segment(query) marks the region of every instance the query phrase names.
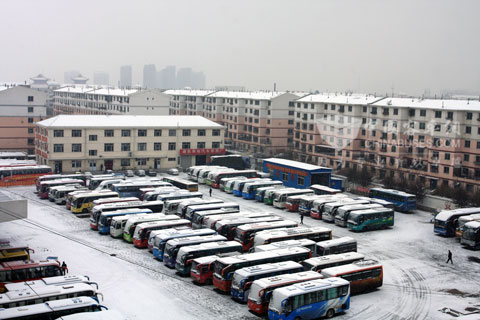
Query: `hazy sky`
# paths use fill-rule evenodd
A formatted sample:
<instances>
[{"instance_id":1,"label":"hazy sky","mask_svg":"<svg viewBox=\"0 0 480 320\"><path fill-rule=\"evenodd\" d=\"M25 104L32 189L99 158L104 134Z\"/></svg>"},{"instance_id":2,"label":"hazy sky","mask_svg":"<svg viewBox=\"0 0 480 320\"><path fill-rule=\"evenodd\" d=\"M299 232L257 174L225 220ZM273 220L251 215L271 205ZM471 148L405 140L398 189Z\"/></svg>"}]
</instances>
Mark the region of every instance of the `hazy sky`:
<instances>
[{"instance_id":1,"label":"hazy sky","mask_svg":"<svg viewBox=\"0 0 480 320\"><path fill-rule=\"evenodd\" d=\"M120 66L126 64L133 65L134 83L142 83L143 64L155 63L158 70L167 65L188 66L206 73L208 86L223 85L242 85L250 89L272 89L275 81L279 90L357 91L374 93L399 92L418 95L429 89L431 93L439 93L446 89L467 90L480 95L480 1L474 0L351 0L241 0L235 1L223 0L121 1L117 0L83 1L14 0L0 2L0 25L2 45L0 51L0 81L23 81L40 72L62 83L64 70L78 70L93 80L94 71L107 71L110 75L110 83L117 84Z\"/></svg>"}]
</instances>

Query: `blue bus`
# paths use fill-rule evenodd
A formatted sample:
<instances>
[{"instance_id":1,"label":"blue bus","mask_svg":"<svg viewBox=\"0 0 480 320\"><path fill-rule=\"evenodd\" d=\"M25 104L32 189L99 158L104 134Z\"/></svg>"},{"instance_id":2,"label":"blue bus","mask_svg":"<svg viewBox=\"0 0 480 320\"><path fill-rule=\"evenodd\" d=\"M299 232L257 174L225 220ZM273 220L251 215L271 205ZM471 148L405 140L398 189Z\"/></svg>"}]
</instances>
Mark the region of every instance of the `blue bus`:
<instances>
[{"instance_id":1,"label":"blue bus","mask_svg":"<svg viewBox=\"0 0 480 320\"><path fill-rule=\"evenodd\" d=\"M251 200L255 199L257 189L259 188L266 187L283 186L283 182L279 181L259 181L257 182L250 183L248 182L246 183L242 191L242 197L246 199Z\"/></svg>"},{"instance_id":2,"label":"blue bus","mask_svg":"<svg viewBox=\"0 0 480 320\"><path fill-rule=\"evenodd\" d=\"M416 209L416 195L406 193L401 191L391 189L375 188L371 188L369 195L371 198L375 198L385 200L394 204L395 210L405 212L411 211Z\"/></svg>"},{"instance_id":3,"label":"blue bus","mask_svg":"<svg viewBox=\"0 0 480 320\"><path fill-rule=\"evenodd\" d=\"M349 309L350 305L350 286L349 281L336 277L315 280L294 284L290 286L275 289L272 294L269 306L268 315L268 319L272 320L289 319L315 319L325 316L328 318L334 317L335 313L343 312Z\"/></svg>"},{"instance_id":4,"label":"blue bus","mask_svg":"<svg viewBox=\"0 0 480 320\"><path fill-rule=\"evenodd\" d=\"M152 213L152 210L148 209L133 208L131 209L125 209L121 210L111 211L102 212L99 219L98 224L98 230L100 234L110 234L110 228L111 222L113 217L119 216L123 216L139 214L147 214Z\"/></svg>"}]
</instances>

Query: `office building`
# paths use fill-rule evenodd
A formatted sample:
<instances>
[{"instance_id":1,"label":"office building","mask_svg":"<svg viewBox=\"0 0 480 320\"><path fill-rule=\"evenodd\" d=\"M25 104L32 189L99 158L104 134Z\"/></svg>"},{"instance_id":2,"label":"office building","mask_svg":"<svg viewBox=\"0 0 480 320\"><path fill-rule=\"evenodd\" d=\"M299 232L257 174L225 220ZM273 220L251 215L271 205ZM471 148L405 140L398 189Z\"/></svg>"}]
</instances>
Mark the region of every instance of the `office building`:
<instances>
[{"instance_id":1,"label":"office building","mask_svg":"<svg viewBox=\"0 0 480 320\"><path fill-rule=\"evenodd\" d=\"M153 88L158 88L157 81L157 75L156 68L154 64L149 64L144 66L143 73L143 87L146 88L152 89Z\"/></svg>"},{"instance_id":2,"label":"office building","mask_svg":"<svg viewBox=\"0 0 480 320\"><path fill-rule=\"evenodd\" d=\"M125 89L126 88L127 89L132 87L132 66L130 65L125 65L120 67L120 77L119 88Z\"/></svg>"}]
</instances>

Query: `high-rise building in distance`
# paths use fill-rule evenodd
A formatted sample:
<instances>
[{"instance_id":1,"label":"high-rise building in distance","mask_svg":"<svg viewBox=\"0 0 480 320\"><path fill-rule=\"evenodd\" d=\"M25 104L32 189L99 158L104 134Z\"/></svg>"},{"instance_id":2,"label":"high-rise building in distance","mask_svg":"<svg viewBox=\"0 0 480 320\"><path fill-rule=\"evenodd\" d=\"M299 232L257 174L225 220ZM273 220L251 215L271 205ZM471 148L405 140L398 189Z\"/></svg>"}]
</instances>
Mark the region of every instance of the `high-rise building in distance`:
<instances>
[{"instance_id":1,"label":"high-rise building in distance","mask_svg":"<svg viewBox=\"0 0 480 320\"><path fill-rule=\"evenodd\" d=\"M125 65L120 67L120 78L119 87L122 88L130 88L132 85L132 66L130 65Z\"/></svg>"},{"instance_id":2,"label":"high-rise building in distance","mask_svg":"<svg viewBox=\"0 0 480 320\"><path fill-rule=\"evenodd\" d=\"M161 70L157 73L157 84L159 88L166 89L171 89L176 87L176 66L172 65L170 65Z\"/></svg>"},{"instance_id":3,"label":"high-rise building in distance","mask_svg":"<svg viewBox=\"0 0 480 320\"><path fill-rule=\"evenodd\" d=\"M144 66L143 73L143 87L148 88L156 88L158 87L157 82L157 75L156 68L154 64L149 64Z\"/></svg>"},{"instance_id":4,"label":"high-rise building in distance","mask_svg":"<svg viewBox=\"0 0 480 320\"><path fill-rule=\"evenodd\" d=\"M109 84L109 74L105 72L95 72L93 82L94 80L94 85L103 85L108 86Z\"/></svg>"}]
</instances>

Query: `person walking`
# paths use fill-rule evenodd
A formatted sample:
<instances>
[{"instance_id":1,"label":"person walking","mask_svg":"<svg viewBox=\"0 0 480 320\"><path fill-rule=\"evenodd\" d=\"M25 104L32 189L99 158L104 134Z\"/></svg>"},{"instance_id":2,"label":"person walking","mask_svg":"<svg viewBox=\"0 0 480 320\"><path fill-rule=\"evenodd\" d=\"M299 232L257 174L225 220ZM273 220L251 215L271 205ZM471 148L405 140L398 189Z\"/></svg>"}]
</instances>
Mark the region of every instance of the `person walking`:
<instances>
[{"instance_id":1,"label":"person walking","mask_svg":"<svg viewBox=\"0 0 480 320\"><path fill-rule=\"evenodd\" d=\"M61 267L63 276L64 274L65 276L68 272L68 268L65 262L66 261L63 261Z\"/></svg>"},{"instance_id":2,"label":"person walking","mask_svg":"<svg viewBox=\"0 0 480 320\"><path fill-rule=\"evenodd\" d=\"M212 189L210 186L209 193L210 198L212 195Z\"/></svg>"},{"instance_id":3,"label":"person walking","mask_svg":"<svg viewBox=\"0 0 480 320\"><path fill-rule=\"evenodd\" d=\"M303 224L304 215L302 214L300 214L300 224L304 225Z\"/></svg>"},{"instance_id":4,"label":"person walking","mask_svg":"<svg viewBox=\"0 0 480 320\"><path fill-rule=\"evenodd\" d=\"M449 260L450 261L452 265L453 263L452 257L452 253L449 249L448 252L448 258L446 262L448 265Z\"/></svg>"}]
</instances>

